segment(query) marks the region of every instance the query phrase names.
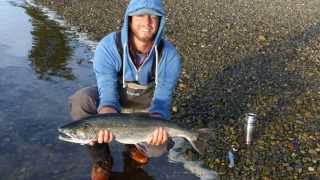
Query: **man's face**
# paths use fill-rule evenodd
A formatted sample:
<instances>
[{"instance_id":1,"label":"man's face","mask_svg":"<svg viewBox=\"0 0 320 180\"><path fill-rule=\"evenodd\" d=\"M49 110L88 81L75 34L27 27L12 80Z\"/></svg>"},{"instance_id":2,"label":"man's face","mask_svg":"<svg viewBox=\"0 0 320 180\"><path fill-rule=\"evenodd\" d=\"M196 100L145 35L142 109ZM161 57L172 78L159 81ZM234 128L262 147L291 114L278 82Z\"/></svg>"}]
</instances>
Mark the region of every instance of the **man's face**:
<instances>
[{"instance_id":1,"label":"man's face","mask_svg":"<svg viewBox=\"0 0 320 180\"><path fill-rule=\"evenodd\" d=\"M137 39L144 42L152 42L155 35L157 32L159 24L159 18L158 16L148 15L139 15L137 16L133 16L131 17L131 21L130 28L133 36Z\"/></svg>"}]
</instances>

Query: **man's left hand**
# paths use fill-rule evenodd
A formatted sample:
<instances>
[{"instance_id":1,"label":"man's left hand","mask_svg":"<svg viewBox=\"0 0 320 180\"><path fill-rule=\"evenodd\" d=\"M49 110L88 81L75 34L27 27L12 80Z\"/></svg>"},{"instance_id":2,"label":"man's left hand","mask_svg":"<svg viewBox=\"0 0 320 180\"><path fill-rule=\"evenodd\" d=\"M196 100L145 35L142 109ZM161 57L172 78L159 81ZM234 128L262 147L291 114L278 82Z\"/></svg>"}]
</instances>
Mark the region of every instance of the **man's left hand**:
<instances>
[{"instance_id":1,"label":"man's left hand","mask_svg":"<svg viewBox=\"0 0 320 180\"><path fill-rule=\"evenodd\" d=\"M159 128L156 128L152 134L147 138L147 143L151 145L158 145L156 146L163 144L165 144L168 140L168 134L166 130L162 127L157 127Z\"/></svg>"}]
</instances>

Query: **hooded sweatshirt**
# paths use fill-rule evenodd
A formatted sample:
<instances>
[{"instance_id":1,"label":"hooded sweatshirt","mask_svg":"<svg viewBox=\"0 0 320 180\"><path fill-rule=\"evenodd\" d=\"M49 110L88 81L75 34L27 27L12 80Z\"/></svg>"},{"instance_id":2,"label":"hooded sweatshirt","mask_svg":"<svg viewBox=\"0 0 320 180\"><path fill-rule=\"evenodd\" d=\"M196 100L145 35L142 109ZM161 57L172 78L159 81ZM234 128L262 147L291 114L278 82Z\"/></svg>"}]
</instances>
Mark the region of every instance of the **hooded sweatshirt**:
<instances>
[{"instance_id":1,"label":"hooded sweatshirt","mask_svg":"<svg viewBox=\"0 0 320 180\"><path fill-rule=\"evenodd\" d=\"M142 85L148 85L152 80L152 74L153 76L152 65L155 61L155 88L153 97L149 109L149 113L157 113L166 119L170 119L170 112L172 100L172 96L181 70L181 59L174 46L168 41L164 39L165 19L165 12L161 0L132 0L129 4L124 17L123 25L121 31L121 42L123 50L122 60L118 51L115 40L116 36L115 32L111 33L102 39L98 45L95 52L93 66L96 76L99 95L100 100L98 109L104 106L113 107L119 112L121 108L119 100L119 95L118 91L119 87L118 78L119 74L122 74L122 84L124 88L127 81L135 81ZM159 26L157 33L155 36L154 43L147 57L141 66L137 70L130 56L128 44L129 44L129 18L128 14L129 14L142 9L151 9L161 14ZM161 59L159 59L159 53L157 47L162 38L163 40L163 45Z\"/></svg>"}]
</instances>

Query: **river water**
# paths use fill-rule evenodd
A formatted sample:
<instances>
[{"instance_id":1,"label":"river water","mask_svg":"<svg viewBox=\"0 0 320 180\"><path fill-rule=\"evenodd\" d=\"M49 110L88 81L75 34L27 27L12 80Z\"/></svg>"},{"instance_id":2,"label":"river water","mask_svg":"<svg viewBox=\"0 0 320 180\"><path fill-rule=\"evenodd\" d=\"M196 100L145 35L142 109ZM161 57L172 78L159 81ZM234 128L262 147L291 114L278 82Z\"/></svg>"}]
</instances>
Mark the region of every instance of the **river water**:
<instances>
[{"instance_id":1,"label":"river water","mask_svg":"<svg viewBox=\"0 0 320 180\"><path fill-rule=\"evenodd\" d=\"M70 121L67 105L68 97L78 89L96 83L90 61L93 54L89 46L77 39L75 34L51 20L38 9L28 5L24 1L16 0L12 1L2 0L0 4L0 86L1 93L0 100L0 177L7 180L36 179L89 179L91 166L89 157L82 146L59 141L57 137L57 127ZM200 179L183 167L183 163L170 163L166 155L152 160L146 167L142 169L129 166L122 154L123 146L113 141L111 146L113 156L115 160L113 179L138 179L142 180L153 179Z\"/></svg>"}]
</instances>

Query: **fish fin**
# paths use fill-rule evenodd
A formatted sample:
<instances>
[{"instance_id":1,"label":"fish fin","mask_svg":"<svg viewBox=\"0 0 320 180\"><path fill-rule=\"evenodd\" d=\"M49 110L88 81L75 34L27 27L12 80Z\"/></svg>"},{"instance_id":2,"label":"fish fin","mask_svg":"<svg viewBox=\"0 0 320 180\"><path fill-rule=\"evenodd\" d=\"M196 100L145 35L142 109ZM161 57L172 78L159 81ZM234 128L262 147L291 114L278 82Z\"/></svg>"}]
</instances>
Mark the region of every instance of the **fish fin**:
<instances>
[{"instance_id":1,"label":"fish fin","mask_svg":"<svg viewBox=\"0 0 320 180\"><path fill-rule=\"evenodd\" d=\"M192 139L187 139L189 138L185 137L190 143L195 150L201 155L202 155L206 152L207 148L207 144L203 144L209 139L217 137L216 136L215 130L211 128L202 128L200 129L194 130L193 133L194 135ZM197 148L200 147L202 148Z\"/></svg>"},{"instance_id":2,"label":"fish fin","mask_svg":"<svg viewBox=\"0 0 320 180\"><path fill-rule=\"evenodd\" d=\"M135 145L137 149L145 154L146 154L147 150L146 145L148 143L144 142L141 142L143 143L139 143L135 144Z\"/></svg>"},{"instance_id":3,"label":"fish fin","mask_svg":"<svg viewBox=\"0 0 320 180\"><path fill-rule=\"evenodd\" d=\"M195 150L201 155L202 155L205 153L202 151L198 148L197 147L195 143L195 141L190 141L190 143Z\"/></svg>"},{"instance_id":4,"label":"fish fin","mask_svg":"<svg viewBox=\"0 0 320 180\"><path fill-rule=\"evenodd\" d=\"M204 151L202 151L197 147L196 143L197 139L193 138L195 139L191 139L190 137L186 136L181 136L184 138L189 142L195 151L196 151L201 155L205 154L202 152Z\"/></svg>"},{"instance_id":5,"label":"fish fin","mask_svg":"<svg viewBox=\"0 0 320 180\"><path fill-rule=\"evenodd\" d=\"M215 131L213 129L209 128L201 128L196 131L199 133L206 133L204 134L208 133L212 133Z\"/></svg>"}]
</instances>

